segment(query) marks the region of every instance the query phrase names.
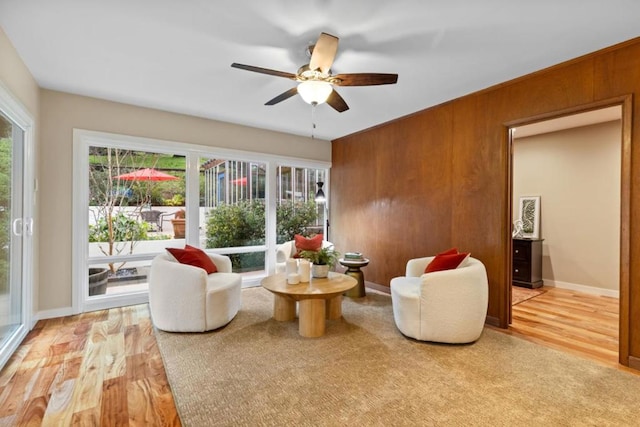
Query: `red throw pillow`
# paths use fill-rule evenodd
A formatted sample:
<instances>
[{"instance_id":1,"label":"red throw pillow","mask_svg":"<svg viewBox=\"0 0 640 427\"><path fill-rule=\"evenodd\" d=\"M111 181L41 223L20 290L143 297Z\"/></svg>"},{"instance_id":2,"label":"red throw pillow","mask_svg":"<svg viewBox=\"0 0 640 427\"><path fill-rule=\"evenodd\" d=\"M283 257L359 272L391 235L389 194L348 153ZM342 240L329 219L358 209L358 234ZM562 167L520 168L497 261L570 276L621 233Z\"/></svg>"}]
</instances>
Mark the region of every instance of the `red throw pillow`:
<instances>
[{"instance_id":1,"label":"red throw pillow","mask_svg":"<svg viewBox=\"0 0 640 427\"><path fill-rule=\"evenodd\" d=\"M438 254L436 255L448 255L457 254L459 253L457 248L454 247L454 248L449 249Z\"/></svg>"},{"instance_id":2,"label":"red throw pillow","mask_svg":"<svg viewBox=\"0 0 640 427\"><path fill-rule=\"evenodd\" d=\"M312 238L308 238L301 235L296 234L294 237L295 248L296 252L293 256L294 258L298 258L301 251L317 251L321 249L323 240L323 234L318 234Z\"/></svg>"},{"instance_id":3,"label":"red throw pillow","mask_svg":"<svg viewBox=\"0 0 640 427\"><path fill-rule=\"evenodd\" d=\"M454 254L440 255L436 255L434 259L429 263L425 269L425 273L454 269L458 267L470 254L468 253L456 253Z\"/></svg>"},{"instance_id":4,"label":"red throw pillow","mask_svg":"<svg viewBox=\"0 0 640 427\"><path fill-rule=\"evenodd\" d=\"M206 253L200 249L186 244L184 249L174 248L166 248L176 259L180 263L197 267L204 269L209 274L217 272L217 267Z\"/></svg>"}]
</instances>

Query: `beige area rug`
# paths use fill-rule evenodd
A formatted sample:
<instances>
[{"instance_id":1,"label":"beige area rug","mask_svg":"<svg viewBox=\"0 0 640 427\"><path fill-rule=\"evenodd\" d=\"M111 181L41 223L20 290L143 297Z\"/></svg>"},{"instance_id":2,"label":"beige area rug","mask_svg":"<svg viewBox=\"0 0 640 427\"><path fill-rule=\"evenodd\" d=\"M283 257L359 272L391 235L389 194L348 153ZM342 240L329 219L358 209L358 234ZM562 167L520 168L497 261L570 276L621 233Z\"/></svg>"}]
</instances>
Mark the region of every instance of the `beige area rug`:
<instances>
[{"instance_id":1,"label":"beige area rug","mask_svg":"<svg viewBox=\"0 0 640 427\"><path fill-rule=\"evenodd\" d=\"M277 322L272 319L272 295L261 288L243 289L243 306L235 319L223 329L204 334L177 334L155 331L181 419L185 426L254 426L259 425L296 426L376 425L547 426L637 426L640 403L640 376L606 367L488 329L473 345L446 345L420 342L401 336L394 324L390 297L372 292L362 299L343 299L343 319L328 322L326 336L314 339L299 337L295 322Z\"/></svg>"},{"instance_id":2,"label":"beige area rug","mask_svg":"<svg viewBox=\"0 0 640 427\"><path fill-rule=\"evenodd\" d=\"M512 292L512 305L516 305L520 303L540 295L547 291L541 288L532 289L515 286L512 286L511 290Z\"/></svg>"}]
</instances>

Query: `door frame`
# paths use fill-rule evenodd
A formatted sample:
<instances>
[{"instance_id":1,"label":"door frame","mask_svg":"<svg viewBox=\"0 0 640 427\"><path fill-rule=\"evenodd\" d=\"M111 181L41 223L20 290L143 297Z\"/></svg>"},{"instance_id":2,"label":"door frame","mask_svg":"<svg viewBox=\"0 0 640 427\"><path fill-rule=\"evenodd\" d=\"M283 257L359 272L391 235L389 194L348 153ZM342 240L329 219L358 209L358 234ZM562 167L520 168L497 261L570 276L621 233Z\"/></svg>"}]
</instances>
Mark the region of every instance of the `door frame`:
<instances>
[{"instance_id":1,"label":"door frame","mask_svg":"<svg viewBox=\"0 0 640 427\"><path fill-rule=\"evenodd\" d=\"M0 367L4 366L11 355L34 326L33 305L33 283L34 273L33 252L34 248L33 239L35 204L35 195L37 184L35 177L34 134L35 129L34 120L28 110L11 92L0 80L0 110L24 132L23 137L22 182L23 191L22 198L22 217L23 249L21 273L22 277L22 303L21 324L18 330L7 343L6 350L0 354Z\"/></svg>"},{"instance_id":2,"label":"door frame","mask_svg":"<svg viewBox=\"0 0 640 427\"><path fill-rule=\"evenodd\" d=\"M518 119L504 123L504 135L508 152L507 161L507 218L512 219L512 212L513 196L512 192L513 180L513 165L512 128L534 123L610 107L621 106L621 187L620 224L620 258L619 262L620 270L619 327L619 363L625 366L629 366L630 336L630 260L630 226L631 216L630 211L631 189L631 156L633 96L628 94L566 109L545 113L539 115ZM512 277L512 260L509 255L507 259L506 284L504 291L508 324L512 321L511 289ZM511 232L506 243L508 254L512 254L512 245Z\"/></svg>"}]
</instances>

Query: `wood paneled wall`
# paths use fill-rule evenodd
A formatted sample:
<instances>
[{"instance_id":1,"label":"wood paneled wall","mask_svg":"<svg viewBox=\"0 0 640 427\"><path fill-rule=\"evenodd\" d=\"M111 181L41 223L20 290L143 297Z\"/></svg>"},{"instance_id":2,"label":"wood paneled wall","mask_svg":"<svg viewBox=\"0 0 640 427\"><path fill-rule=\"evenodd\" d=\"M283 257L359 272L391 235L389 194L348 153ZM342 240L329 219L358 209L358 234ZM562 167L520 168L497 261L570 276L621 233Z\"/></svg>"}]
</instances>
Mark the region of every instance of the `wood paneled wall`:
<instances>
[{"instance_id":1,"label":"wood paneled wall","mask_svg":"<svg viewBox=\"0 0 640 427\"><path fill-rule=\"evenodd\" d=\"M490 294L488 322L507 328L509 312L511 208L510 201L510 154L507 129L510 124L529 121L535 118L611 103L622 103L626 99L623 123L627 130L627 185L623 182L623 228L627 225L628 249L622 241L622 260L621 297L621 363L640 366L640 226L640 195L635 187L640 183L640 150L634 149L640 142L640 38L624 43L452 101L334 141L332 145L331 210L331 239L340 251L359 250L372 260L364 272L368 281L388 286L391 278L404 274L406 261L411 258L430 255L453 246L471 253L485 264L489 276ZM625 202L629 219L625 220ZM623 176L625 171L623 152Z\"/></svg>"}]
</instances>

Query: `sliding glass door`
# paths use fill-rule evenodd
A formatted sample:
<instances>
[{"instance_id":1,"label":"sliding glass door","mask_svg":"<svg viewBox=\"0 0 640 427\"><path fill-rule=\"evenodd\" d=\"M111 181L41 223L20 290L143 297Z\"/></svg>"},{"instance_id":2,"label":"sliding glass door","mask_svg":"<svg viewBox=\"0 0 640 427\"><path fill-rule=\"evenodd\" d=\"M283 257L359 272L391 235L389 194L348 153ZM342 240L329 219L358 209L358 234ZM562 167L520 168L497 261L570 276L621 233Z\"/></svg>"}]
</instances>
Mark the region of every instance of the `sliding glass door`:
<instances>
[{"instance_id":1,"label":"sliding glass door","mask_svg":"<svg viewBox=\"0 0 640 427\"><path fill-rule=\"evenodd\" d=\"M26 219L24 211L24 180L25 131L0 110L0 367L4 363L27 331L25 307L25 291L29 281L24 277L27 259L25 240L31 236L31 219Z\"/></svg>"}]
</instances>

